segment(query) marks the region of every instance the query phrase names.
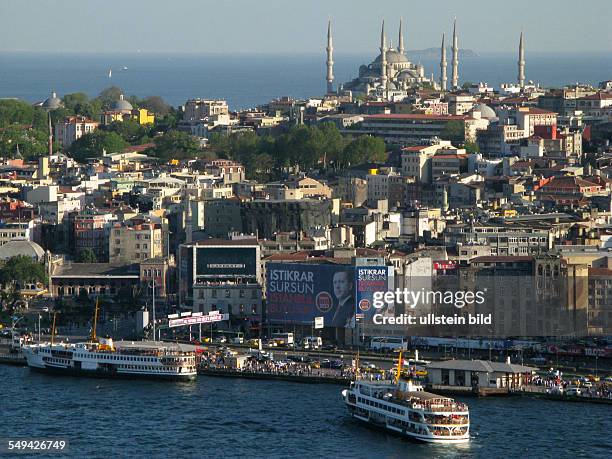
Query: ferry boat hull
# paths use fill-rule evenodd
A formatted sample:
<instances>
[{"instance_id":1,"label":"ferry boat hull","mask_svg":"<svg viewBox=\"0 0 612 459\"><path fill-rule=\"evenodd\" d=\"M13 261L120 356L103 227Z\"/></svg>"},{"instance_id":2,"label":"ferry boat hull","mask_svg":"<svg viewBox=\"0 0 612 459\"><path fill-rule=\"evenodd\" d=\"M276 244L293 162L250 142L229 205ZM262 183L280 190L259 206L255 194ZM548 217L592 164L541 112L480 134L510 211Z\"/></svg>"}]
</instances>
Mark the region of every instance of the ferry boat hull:
<instances>
[{"instance_id":1,"label":"ferry boat hull","mask_svg":"<svg viewBox=\"0 0 612 459\"><path fill-rule=\"evenodd\" d=\"M456 444L462 444L469 441L469 436L462 438L443 439L421 436L390 426L385 423L374 423L370 420L361 416L350 413L350 416L369 428L392 433L393 434L420 443Z\"/></svg>"},{"instance_id":2,"label":"ferry boat hull","mask_svg":"<svg viewBox=\"0 0 612 459\"><path fill-rule=\"evenodd\" d=\"M30 370L39 373L58 376L85 377L94 378L117 379L135 379L148 380L188 382L196 380L197 374L171 374L167 375L163 374L137 373L113 371L91 370L79 370L75 368L48 366L39 367L35 366L29 366Z\"/></svg>"}]
</instances>

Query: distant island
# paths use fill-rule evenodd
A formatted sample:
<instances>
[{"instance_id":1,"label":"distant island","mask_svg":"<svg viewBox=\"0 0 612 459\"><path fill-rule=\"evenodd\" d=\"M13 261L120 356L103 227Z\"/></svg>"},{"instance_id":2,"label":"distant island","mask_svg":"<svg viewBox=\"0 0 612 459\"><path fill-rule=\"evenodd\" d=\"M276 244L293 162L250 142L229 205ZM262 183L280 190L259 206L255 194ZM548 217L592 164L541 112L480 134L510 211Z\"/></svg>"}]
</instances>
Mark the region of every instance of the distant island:
<instances>
[{"instance_id":1,"label":"distant island","mask_svg":"<svg viewBox=\"0 0 612 459\"><path fill-rule=\"evenodd\" d=\"M408 56L412 57L427 58L440 58L440 48L438 47L429 48L420 50L411 50L407 51ZM478 53L473 50L469 49L459 49L459 57L462 58L478 57ZM447 47L447 60L452 56L452 51L451 47Z\"/></svg>"}]
</instances>

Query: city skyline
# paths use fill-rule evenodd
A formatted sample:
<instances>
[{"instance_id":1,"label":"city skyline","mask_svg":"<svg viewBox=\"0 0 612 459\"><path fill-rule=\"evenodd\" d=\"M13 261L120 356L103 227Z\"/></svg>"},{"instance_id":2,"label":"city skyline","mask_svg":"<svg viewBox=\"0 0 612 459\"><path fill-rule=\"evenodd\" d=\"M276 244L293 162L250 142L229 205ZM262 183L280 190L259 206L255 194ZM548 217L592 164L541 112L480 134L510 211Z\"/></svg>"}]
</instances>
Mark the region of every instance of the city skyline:
<instances>
[{"instance_id":1,"label":"city skyline","mask_svg":"<svg viewBox=\"0 0 612 459\"><path fill-rule=\"evenodd\" d=\"M606 26L606 14L592 14L589 18L589 33L586 37L580 28L574 27L573 4L566 0L555 3L554 17L548 5L518 0L511 11L494 14L483 0L471 1L469 9L459 8L451 0L442 0L434 5L415 5L408 7L402 2L392 0L370 5L362 1L352 2L341 0L330 5L318 0L305 5L285 3L273 0L262 5L240 0L220 4L187 0L178 7L155 0L147 2L137 0L124 5L112 0L106 3L110 7L101 10L95 5L70 0L45 2L33 0L25 4L11 0L0 5L0 16L4 19L0 33L0 51L35 52L64 52L223 53L304 54L321 53L325 45L325 30L330 17L334 25L334 51L338 54L362 54L372 52L381 20L385 19L391 28L396 28L401 16L404 22L405 46L407 50L439 47L441 33L451 35L453 18L457 17L461 47L485 53L514 53L517 35L523 30L529 43L529 52L555 52L612 51L612 32ZM607 2L597 0L590 11L603 11L612 9ZM395 38L390 36L390 44L397 45ZM366 7L370 14L362 14Z\"/></svg>"}]
</instances>

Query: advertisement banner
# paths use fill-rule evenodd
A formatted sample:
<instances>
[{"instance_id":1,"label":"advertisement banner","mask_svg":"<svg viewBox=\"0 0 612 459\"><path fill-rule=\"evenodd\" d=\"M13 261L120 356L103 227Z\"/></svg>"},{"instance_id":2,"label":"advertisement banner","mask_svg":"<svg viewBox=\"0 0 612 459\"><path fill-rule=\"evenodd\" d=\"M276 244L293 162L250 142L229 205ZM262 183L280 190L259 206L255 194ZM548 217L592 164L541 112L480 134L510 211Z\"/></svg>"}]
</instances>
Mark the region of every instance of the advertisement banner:
<instances>
[{"instance_id":1,"label":"advertisement banner","mask_svg":"<svg viewBox=\"0 0 612 459\"><path fill-rule=\"evenodd\" d=\"M173 319L169 319L168 326L171 328L181 326L208 323L212 323L221 321L225 321L229 320L229 314L211 313L207 315L195 316L184 317Z\"/></svg>"},{"instance_id":2,"label":"advertisement banner","mask_svg":"<svg viewBox=\"0 0 612 459\"><path fill-rule=\"evenodd\" d=\"M378 310L373 306L374 292L387 292L393 288L393 268L385 266L357 266L355 270L356 300L356 309L357 319L363 319L370 322L375 312L380 313L385 313L385 311Z\"/></svg>"},{"instance_id":3,"label":"advertisement banner","mask_svg":"<svg viewBox=\"0 0 612 459\"><path fill-rule=\"evenodd\" d=\"M256 249L252 247L200 247L196 249L197 256L196 267L196 277L233 277L237 276L256 277L258 259Z\"/></svg>"},{"instance_id":4,"label":"advertisement banner","mask_svg":"<svg viewBox=\"0 0 612 459\"><path fill-rule=\"evenodd\" d=\"M311 325L316 317L323 317L325 327L354 327L355 299L355 267L346 265L294 263L268 263L266 273L267 316L269 321L278 323Z\"/></svg>"}]
</instances>

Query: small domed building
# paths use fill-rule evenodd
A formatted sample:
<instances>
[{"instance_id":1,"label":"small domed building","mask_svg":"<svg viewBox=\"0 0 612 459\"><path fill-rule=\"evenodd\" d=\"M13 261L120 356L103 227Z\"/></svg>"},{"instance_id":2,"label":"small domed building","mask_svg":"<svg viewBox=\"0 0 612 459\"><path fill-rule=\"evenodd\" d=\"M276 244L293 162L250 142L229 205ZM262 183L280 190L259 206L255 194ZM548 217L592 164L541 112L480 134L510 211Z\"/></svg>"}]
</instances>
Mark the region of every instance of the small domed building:
<instances>
[{"instance_id":1,"label":"small domed building","mask_svg":"<svg viewBox=\"0 0 612 459\"><path fill-rule=\"evenodd\" d=\"M50 110L55 110L59 108L63 107L63 103L61 99L56 96L58 95L54 92L52 92L50 97L45 100L42 104L41 106L43 109Z\"/></svg>"},{"instance_id":2,"label":"small domed building","mask_svg":"<svg viewBox=\"0 0 612 459\"><path fill-rule=\"evenodd\" d=\"M122 94L121 93L118 100L114 101L110 108L111 111L119 112L125 114L131 114L133 107L130 102L124 99L124 95Z\"/></svg>"},{"instance_id":3,"label":"small domed building","mask_svg":"<svg viewBox=\"0 0 612 459\"><path fill-rule=\"evenodd\" d=\"M16 256L26 256L37 262L43 261L45 256L45 251L41 246L34 242L23 239L13 239L0 246L0 261L5 261Z\"/></svg>"}]
</instances>

